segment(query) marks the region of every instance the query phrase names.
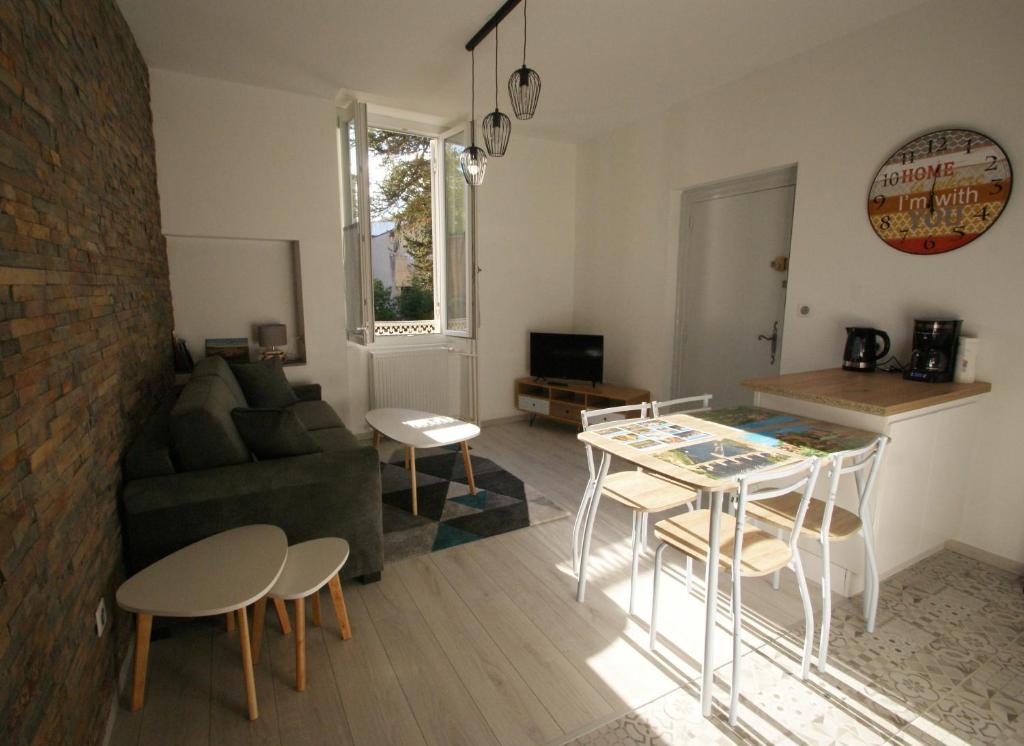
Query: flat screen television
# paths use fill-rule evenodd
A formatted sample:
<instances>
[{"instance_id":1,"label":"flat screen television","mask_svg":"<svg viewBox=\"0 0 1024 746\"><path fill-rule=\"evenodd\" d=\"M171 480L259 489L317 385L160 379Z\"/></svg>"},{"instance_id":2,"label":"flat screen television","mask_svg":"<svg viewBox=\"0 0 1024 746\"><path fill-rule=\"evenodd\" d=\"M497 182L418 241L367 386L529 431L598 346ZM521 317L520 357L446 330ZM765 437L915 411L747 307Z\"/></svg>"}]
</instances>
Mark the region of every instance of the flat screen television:
<instances>
[{"instance_id":1,"label":"flat screen television","mask_svg":"<svg viewBox=\"0 0 1024 746\"><path fill-rule=\"evenodd\" d=\"M536 378L577 380L597 383L603 381L603 336L597 335L567 334L530 332L530 375Z\"/></svg>"}]
</instances>

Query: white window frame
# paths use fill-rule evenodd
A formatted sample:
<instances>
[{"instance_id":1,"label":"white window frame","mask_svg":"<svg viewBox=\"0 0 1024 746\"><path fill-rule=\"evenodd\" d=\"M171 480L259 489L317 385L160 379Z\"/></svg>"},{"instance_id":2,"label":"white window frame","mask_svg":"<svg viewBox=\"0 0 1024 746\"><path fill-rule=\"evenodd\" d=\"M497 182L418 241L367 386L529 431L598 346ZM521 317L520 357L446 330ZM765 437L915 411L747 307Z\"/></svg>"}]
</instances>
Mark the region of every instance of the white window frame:
<instances>
[{"instance_id":1,"label":"white window frame","mask_svg":"<svg viewBox=\"0 0 1024 746\"><path fill-rule=\"evenodd\" d=\"M369 106L366 129L380 129L431 138L431 195L434 280L434 319L389 322L373 320L373 344L408 344L412 342L435 342L446 337L474 338L476 325L475 228L475 190L469 189L466 211L467 253L467 330L447 329L447 266L445 184L442 170L444 166L444 139L460 132L465 132L467 140L471 123L462 123L454 127L445 128L376 112ZM407 332L387 333L388 327L422 327L431 324L431 329L415 329ZM370 276L369 303L372 315L373 304L372 287L372 249L369 256Z\"/></svg>"}]
</instances>

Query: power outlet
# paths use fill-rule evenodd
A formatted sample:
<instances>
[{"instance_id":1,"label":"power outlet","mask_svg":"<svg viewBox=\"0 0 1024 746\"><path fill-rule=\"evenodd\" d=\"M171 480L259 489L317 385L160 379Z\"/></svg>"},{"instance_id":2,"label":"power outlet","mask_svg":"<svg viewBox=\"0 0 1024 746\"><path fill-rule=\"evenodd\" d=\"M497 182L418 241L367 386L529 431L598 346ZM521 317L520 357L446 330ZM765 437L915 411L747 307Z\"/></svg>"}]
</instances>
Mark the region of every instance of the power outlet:
<instances>
[{"instance_id":1,"label":"power outlet","mask_svg":"<svg viewBox=\"0 0 1024 746\"><path fill-rule=\"evenodd\" d=\"M95 622L97 637L102 637L107 625L107 614L105 600L101 598L95 612Z\"/></svg>"}]
</instances>

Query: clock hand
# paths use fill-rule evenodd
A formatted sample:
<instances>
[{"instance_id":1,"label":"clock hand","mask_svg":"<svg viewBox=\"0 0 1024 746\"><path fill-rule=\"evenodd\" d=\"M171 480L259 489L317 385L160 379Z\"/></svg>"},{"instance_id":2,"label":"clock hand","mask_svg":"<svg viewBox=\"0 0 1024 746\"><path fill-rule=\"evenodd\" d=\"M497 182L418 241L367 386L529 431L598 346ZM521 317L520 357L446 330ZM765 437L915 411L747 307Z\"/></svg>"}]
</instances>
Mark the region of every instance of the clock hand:
<instances>
[{"instance_id":1,"label":"clock hand","mask_svg":"<svg viewBox=\"0 0 1024 746\"><path fill-rule=\"evenodd\" d=\"M935 213L935 189L937 177L937 173L933 178L933 182L931 186L928 204L930 210L932 215L936 214Z\"/></svg>"}]
</instances>

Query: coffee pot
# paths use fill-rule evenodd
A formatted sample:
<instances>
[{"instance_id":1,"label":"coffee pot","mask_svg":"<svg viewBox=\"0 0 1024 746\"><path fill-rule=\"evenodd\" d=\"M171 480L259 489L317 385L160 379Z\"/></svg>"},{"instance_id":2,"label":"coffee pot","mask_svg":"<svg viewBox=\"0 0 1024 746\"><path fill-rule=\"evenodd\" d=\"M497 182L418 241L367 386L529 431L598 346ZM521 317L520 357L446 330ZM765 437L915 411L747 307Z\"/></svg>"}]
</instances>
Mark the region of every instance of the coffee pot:
<instances>
[{"instance_id":1,"label":"coffee pot","mask_svg":"<svg viewBox=\"0 0 1024 746\"><path fill-rule=\"evenodd\" d=\"M878 361L886 356L890 349L890 338L886 332L878 329L863 327L848 327L842 368L846 370L862 372L870 372L874 370Z\"/></svg>"}]
</instances>

